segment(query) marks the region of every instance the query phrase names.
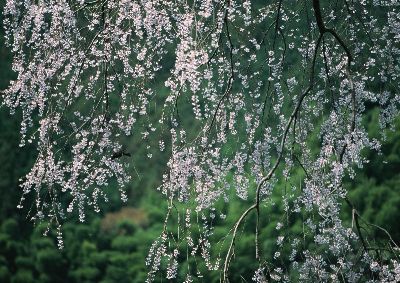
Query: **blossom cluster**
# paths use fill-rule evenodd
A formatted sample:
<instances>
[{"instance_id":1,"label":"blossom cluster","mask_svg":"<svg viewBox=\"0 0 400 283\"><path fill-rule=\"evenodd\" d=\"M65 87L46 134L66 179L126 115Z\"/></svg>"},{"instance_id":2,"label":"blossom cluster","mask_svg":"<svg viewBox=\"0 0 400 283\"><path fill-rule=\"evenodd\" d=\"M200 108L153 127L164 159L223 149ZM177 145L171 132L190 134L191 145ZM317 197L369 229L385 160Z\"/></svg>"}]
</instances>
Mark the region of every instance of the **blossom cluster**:
<instances>
[{"instance_id":1,"label":"blossom cluster","mask_svg":"<svg viewBox=\"0 0 400 283\"><path fill-rule=\"evenodd\" d=\"M179 225L185 235L178 239L188 247L186 256L201 256L209 270L220 269L223 282L229 281L229 267L239 226L255 211L260 218L264 208L274 206L271 196L279 183L286 182L291 189L282 194L285 213L304 222L303 233L286 236L283 232L288 224L280 223L273 262L262 265L257 241L254 246L260 265L253 275L254 282L279 281L290 282L293 269L301 274L298 280L337 281L357 282L366 276L387 282L399 280L399 264L392 253L386 258L377 258L368 250L358 223L358 211L351 207L355 224L350 227L341 221L342 206L349 202L343 179L353 178L357 168L369 161L362 155L365 149L379 150L383 137L371 137L363 124L363 116L372 107L380 108L380 129L390 128L399 112L400 94L400 8L396 1L340 1L341 5L317 1L271 1L203 0L187 1L157 0L55 1L7 0L4 13L7 41L14 55L13 68L18 76L4 93L3 103L12 111L22 110L21 147L30 142L37 150L37 160L21 183L23 191L20 207L24 207L27 194L35 194L35 221L47 220L59 226L66 213L78 211L80 220L85 221L85 212L90 206L98 212L101 199L107 201L106 189L113 180L119 184L122 201L128 199L123 187L131 180L126 168L130 164L124 143L125 136L159 137L159 129L168 129L171 138L156 142L162 152L168 145L171 153L160 189L169 204L164 231L151 248L147 262L150 267L149 283L165 264L167 279L176 278L179 268L178 256L181 252L171 243L176 240L168 229L169 218L173 217L175 202L187 207L186 215ZM215 258L211 251L213 233L212 218L226 218L215 206L220 201L228 202L233 194L245 203L255 201L239 218L231 231L229 249ZM151 102L164 105L157 125L150 124ZM306 237L319 248L300 247L299 241ZM190 108L191 114L180 118L179 109L186 102ZM194 237L190 230L192 221L198 221L199 232ZM185 282L191 282L198 273L188 270ZM296 185L293 180L300 169L302 178ZM291 271L281 265L282 260L289 260ZM317 153L311 149L311 144L320 146ZM394 255L400 251L391 243ZM290 254L281 253L288 246ZM193 128L200 129L192 136Z\"/></svg>"}]
</instances>

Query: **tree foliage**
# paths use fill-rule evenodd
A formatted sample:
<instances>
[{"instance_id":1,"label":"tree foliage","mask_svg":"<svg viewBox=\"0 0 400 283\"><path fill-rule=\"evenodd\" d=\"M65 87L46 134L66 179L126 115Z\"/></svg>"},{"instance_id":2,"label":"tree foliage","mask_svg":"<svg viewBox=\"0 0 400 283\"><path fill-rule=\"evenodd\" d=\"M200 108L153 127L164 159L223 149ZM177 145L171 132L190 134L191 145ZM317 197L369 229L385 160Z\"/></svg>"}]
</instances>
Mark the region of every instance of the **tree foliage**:
<instances>
[{"instance_id":1,"label":"tree foliage","mask_svg":"<svg viewBox=\"0 0 400 283\"><path fill-rule=\"evenodd\" d=\"M359 205L379 198L388 199L392 190L379 190L376 197L364 199L350 188L359 169L369 164L368 151L381 151L387 128L394 127L399 105L400 13L398 2L389 0L339 1L216 1L127 1L46 1L7 0L5 8L6 37L14 55L13 68L18 76L4 92L3 102L12 112L22 111L21 146L31 144L37 151L36 161L22 182L21 209L33 196L32 221L48 223L45 233L55 226L59 248L64 247L61 224L69 213L77 211L83 223L88 209L98 212L111 184L117 181L122 201L128 199L124 187L130 180L129 161L137 156L136 147L129 146L127 137L139 136L146 145L145 156L163 163L163 151L169 156L159 189L167 201L165 216L160 221L160 235L156 237L147 258L149 269L147 281L154 281L160 273L168 279L178 278L190 282L216 269L221 281L237 280L229 271L233 265L245 276L257 282L278 281L395 281L400 279L399 247L386 229L369 221L386 222L387 215L396 215L397 199L391 198L385 212L361 215ZM113 249L135 252L133 239L120 235L111 241ZM100 272L96 266L87 265L72 275L81 280L93 280ZM40 262L58 264L61 256L51 252L38 255ZM378 110L375 133L365 125L372 109ZM115 256L116 269L109 276L120 276L126 256ZM225 235L218 230L219 223L229 223L232 229ZM241 262L237 254L251 254L251 261ZM395 155L387 157L394 167L398 162ZM247 236L239 237L245 228L254 231ZM23 272L20 278L28 278L31 273ZM83 260L93 247L88 245ZM240 249L239 240L246 244Z\"/></svg>"}]
</instances>

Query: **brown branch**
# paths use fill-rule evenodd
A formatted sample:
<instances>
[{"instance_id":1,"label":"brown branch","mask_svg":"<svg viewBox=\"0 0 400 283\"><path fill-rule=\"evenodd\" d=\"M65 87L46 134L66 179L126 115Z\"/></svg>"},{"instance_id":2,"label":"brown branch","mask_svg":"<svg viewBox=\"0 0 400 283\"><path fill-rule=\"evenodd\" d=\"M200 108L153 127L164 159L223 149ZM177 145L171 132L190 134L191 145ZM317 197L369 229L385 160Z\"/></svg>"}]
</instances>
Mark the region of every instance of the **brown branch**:
<instances>
[{"instance_id":1,"label":"brown branch","mask_svg":"<svg viewBox=\"0 0 400 283\"><path fill-rule=\"evenodd\" d=\"M358 212L355 208L354 205L352 209L352 214L355 221L355 225L360 239L362 244L365 251L367 251L367 246L365 241L361 232L361 230L359 222L359 216Z\"/></svg>"},{"instance_id":2,"label":"brown branch","mask_svg":"<svg viewBox=\"0 0 400 283\"><path fill-rule=\"evenodd\" d=\"M284 148L289 130L295 118L301 107L302 103L304 99L312 89L314 84L314 76L316 60L318 52L319 47L322 39L323 34L320 34L316 42L312 63L310 75L310 83L307 89L303 92L290 116L283 133L280 145L278 157L273 166L265 177L258 183L256 193L256 198L254 204L249 207L246 211L244 211L237 221L234 226L233 233L230 245L225 259L223 273L223 282L229 282L228 274L227 275L231 259L233 255L233 250L237 234L237 230L240 225L245 218L251 211L255 209L258 217L259 217L259 210L261 195L261 189L264 183L271 179L273 175L277 169L281 161L283 156ZM258 236L259 226L258 228L259 223L257 221L256 234L256 255L259 260Z\"/></svg>"},{"instance_id":3,"label":"brown branch","mask_svg":"<svg viewBox=\"0 0 400 283\"><path fill-rule=\"evenodd\" d=\"M319 0L313 0L313 8L318 28L320 32L320 34L330 33L338 42L345 51L346 54L348 58L348 66L351 66L350 65L353 60L352 54L351 54L350 50L341 38L334 29L330 28L326 28L325 23L324 23L321 11L320 2Z\"/></svg>"},{"instance_id":4,"label":"brown branch","mask_svg":"<svg viewBox=\"0 0 400 283\"><path fill-rule=\"evenodd\" d=\"M229 45L230 70L230 75L228 79L228 84L223 94L218 102L217 106L215 110L211 121L210 124L207 129L206 132L210 132L215 121L219 111L222 104L222 103L228 95L232 87L232 86L234 79L234 73L233 52L233 45L231 36L228 23L228 16L229 0L228 2L228 6L226 9L224 17L224 22Z\"/></svg>"}]
</instances>

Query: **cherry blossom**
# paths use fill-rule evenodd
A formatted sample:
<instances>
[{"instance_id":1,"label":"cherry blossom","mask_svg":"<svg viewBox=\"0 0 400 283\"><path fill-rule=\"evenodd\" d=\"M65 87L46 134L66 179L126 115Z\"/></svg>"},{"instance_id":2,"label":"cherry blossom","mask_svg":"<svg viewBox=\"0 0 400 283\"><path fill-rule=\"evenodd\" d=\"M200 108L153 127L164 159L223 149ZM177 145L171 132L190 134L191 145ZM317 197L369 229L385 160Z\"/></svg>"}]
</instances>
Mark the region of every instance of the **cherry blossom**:
<instances>
[{"instance_id":1,"label":"cherry blossom","mask_svg":"<svg viewBox=\"0 0 400 283\"><path fill-rule=\"evenodd\" d=\"M344 180L355 176L356 170L368 161L362 152L367 149L378 150L385 137L371 137L363 124L363 118L371 107L379 108L382 133L392 126L399 112L400 62L400 7L398 1L365 0L361 1L269 1L205 0L199 1L145 0L104 0L58 1L7 0L4 12L7 42L14 55L13 68L18 76L3 93L2 102L13 113L19 109L22 113L20 145L33 144L37 152L37 158L29 173L21 180L22 196L19 207L23 207L29 194L36 196L32 220L56 224L60 248L62 248L62 223L66 213L78 212L80 221L84 221L87 209L99 210L99 202L107 201L107 188L114 179L118 184L122 201L128 200L124 188L131 178L127 171L130 153L125 152L124 136L142 136L144 143L150 138L162 137L161 132L170 134L169 138L161 138L154 149L148 145L148 159L158 151L171 151L160 190L169 205L163 232L151 248L146 262L149 266L148 283L167 261L165 278L176 278L179 268L179 250L171 243L176 241L187 247L187 257L201 257L208 269L221 271L221 282L228 282L238 233L246 219L256 217L254 259L260 267L254 271L253 282L281 281L290 283L297 271L300 281L395 282L399 280L399 248L388 235L389 252L382 258L376 256L360 227L361 217L347 194ZM304 221L304 234L286 235L289 223L279 222L276 228L281 234L275 240L277 248L273 262L264 263L259 223L267 208L273 206L272 196L282 182L290 185L290 190L281 193L285 213ZM210 247L221 243L213 237L212 219L226 216L216 208L219 201L229 202L231 195L243 200L244 209L224 241L225 250L216 256ZM173 238L168 219L177 216L176 204L185 207L178 239ZM156 125L150 124L151 106L154 101L163 106ZM351 206L353 223L350 227L340 219L343 206ZM192 115L179 116L179 106L187 103ZM186 282L193 282L198 275L196 270L187 270ZM305 236L318 247L304 247L300 243ZM198 223L199 231L195 237L190 231L192 221ZM282 258L290 262L290 268L281 264ZM318 153L311 150L311 144L318 144ZM289 246L291 254L281 252ZM193 128L200 129L192 136Z\"/></svg>"}]
</instances>

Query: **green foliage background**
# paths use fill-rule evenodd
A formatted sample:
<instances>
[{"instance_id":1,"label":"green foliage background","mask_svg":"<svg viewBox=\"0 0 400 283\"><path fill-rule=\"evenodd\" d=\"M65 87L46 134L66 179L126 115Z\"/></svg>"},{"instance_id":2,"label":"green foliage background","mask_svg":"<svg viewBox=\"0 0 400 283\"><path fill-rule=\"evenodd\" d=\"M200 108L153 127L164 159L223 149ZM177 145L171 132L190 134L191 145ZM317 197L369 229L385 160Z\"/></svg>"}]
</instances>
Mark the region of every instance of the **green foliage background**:
<instances>
[{"instance_id":1,"label":"green foliage background","mask_svg":"<svg viewBox=\"0 0 400 283\"><path fill-rule=\"evenodd\" d=\"M46 226L34 226L29 220L29 206L23 210L16 210L21 192L18 186L18 181L27 171L35 156L35 150L29 147L19 148L19 112L12 117L4 107L0 109L0 282L6 283L55 282L83 282L122 283L144 282L148 271L145 265L145 260L152 241L160 235L167 207L158 192L153 190L159 185L166 158L161 155L148 160L140 138L127 140L128 149L136 153L133 158L135 166L131 172L134 178L128 189L130 200L126 205L118 201L119 195L116 185L108 189L110 202L103 205L101 214L90 214L85 224L78 223L77 215L72 215L63 228L65 246L63 250L58 250L54 235L42 236ZM348 181L349 197L362 214L365 220L383 227L389 231L396 242L400 242L400 230L397 225L400 215L400 121L396 126L395 130L387 133L387 143L383 148L381 154L365 152L372 161L358 172L356 179ZM254 221L249 218L239 236L236 247L236 256L232 266L232 282L250 282L252 275L248 271L256 268L254 256L254 229ZM278 184L274 194L275 206L262 215L262 219L260 236L262 243L261 247L267 259L272 259L277 235L276 224L284 218L279 193L286 184ZM227 220L214 223L215 231L214 238L223 238L246 207L244 203L234 199L228 204L220 203L228 216ZM4 44L4 32L1 25L0 34L0 89L5 89L10 81L15 75L11 70L11 56ZM369 127L371 135L378 135L380 131L377 120L377 111L371 109L365 123ZM203 277L197 277L196 282L219 282L220 274L216 271L203 273ZM290 219L290 230L301 231L302 223L297 219ZM343 218L351 223L351 210L344 205ZM384 231L377 229L370 229L377 239L384 238ZM191 260L183 264L193 266L197 264ZM176 282L181 282L183 278L179 276ZM165 282L160 276L156 281ZM201 271L205 266L196 266ZM180 115L186 114L184 108ZM5 1L0 1L2 7Z\"/></svg>"}]
</instances>

